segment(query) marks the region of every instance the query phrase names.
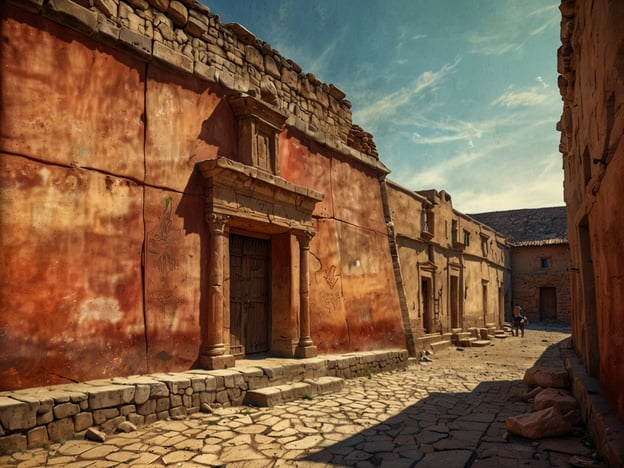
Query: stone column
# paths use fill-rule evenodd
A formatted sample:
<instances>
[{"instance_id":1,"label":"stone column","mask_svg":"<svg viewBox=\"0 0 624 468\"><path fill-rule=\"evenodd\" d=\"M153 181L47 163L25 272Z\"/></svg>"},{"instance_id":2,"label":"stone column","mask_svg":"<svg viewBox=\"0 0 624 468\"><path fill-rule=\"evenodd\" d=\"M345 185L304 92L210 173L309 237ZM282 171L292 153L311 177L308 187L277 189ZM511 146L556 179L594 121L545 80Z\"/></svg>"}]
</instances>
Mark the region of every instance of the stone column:
<instances>
[{"instance_id":1,"label":"stone column","mask_svg":"<svg viewBox=\"0 0 624 468\"><path fill-rule=\"evenodd\" d=\"M224 310L223 282L224 274L224 250L225 228L230 216L211 214L206 218L209 225L209 261L208 284L207 292L208 296L206 318L203 323L201 352L199 359L200 368L217 369L232 367L235 362L234 356L225 354L225 346L223 338Z\"/></svg>"},{"instance_id":2,"label":"stone column","mask_svg":"<svg viewBox=\"0 0 624 468\"><path fill-rule=\"evenodd\" d=\"M310 333L310 315L309 292L309 244L315 233L311 231L305 231L297 236L300 247L300 306L299 310L300 320L300 336L299 343L295 351L295 356L299 358L307 358L317 356L317 349L312 340Z\"/></svg>"}]
</instances>

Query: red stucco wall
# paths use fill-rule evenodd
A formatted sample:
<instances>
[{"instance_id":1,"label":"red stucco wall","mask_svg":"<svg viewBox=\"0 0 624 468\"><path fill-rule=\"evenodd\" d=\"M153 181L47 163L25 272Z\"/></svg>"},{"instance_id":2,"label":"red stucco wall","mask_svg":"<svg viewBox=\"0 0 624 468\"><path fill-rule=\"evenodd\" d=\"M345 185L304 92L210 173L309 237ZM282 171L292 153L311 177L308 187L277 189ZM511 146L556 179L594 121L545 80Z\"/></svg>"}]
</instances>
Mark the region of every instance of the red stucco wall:
<instances>
[{"instance_id":1,"label":"red stucco wall","mask_svg":"<svg viewBox=\"0 0 624 468\"><path fill-rule=\"evenodd\" d=\"M190 369L199 355L202 320L201 311L207 307L208 235L204 214L204 181L195 169L195 163L219 156L237 159L237 125L222 88L139 60L19 8L2 4L0 54L0 251L0 390L149 372ZM280 175L293 183L309 187L326 195L313 212L317 234L311 243L310 301L312 338L322 353L405 346L388 244L377 171L312 142L290 128L281 133ZM284 330L298 329L294 319ZM293 276L284 270L273 278ZM295 246L284 240L279 246Z\"/></svg>"}]
</instances>

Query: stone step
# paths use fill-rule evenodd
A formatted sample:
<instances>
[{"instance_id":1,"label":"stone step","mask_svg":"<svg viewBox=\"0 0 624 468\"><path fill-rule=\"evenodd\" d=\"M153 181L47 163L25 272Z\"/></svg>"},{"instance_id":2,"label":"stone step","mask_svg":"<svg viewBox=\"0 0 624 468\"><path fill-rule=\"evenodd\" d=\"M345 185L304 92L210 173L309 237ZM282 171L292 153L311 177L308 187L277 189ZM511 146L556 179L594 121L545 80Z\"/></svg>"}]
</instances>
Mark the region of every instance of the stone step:
<instances>
[{"instance_id":1,"label":"stone step","mask_svg":"<svg viewBox=\"0 0 624 468\"><path fill-rule=\"evenodd\" d=\"M472 341L472 347L484 347L489 346L492 344L490 340L474 340L476 341Z\"/></svg>"},{"instance_id":2,"label":"stone step","mask_svg":"<svg viewBox=\"0 0 624 468\"><path fill-rule=\"evenodd\" d=\"M464 338L459 340L459 346L464 347L472 347L472 343L478 340L477 339L476 337L470 337L468 338Z\"/></svg>"},{"instance_id":3,"label":"stone step","mask_svg":"<svg viewBox=\"0 0 624 468\"><path fill-rule=\"evenodd\" d=\"M498 339L505 339L509 336L508 334L504 332L500 333L496 332L498 333L494 334L494 337Z\"/></svg>"},{"instance_id":4,"label":"stone step","mask_svg":"<svg viewBox=\"0 0 624 468\"><path fill-rule=\"evenodd\" d=\"M442 341L430 343L431 349L434 353L441 350L449 348L452 344L453 343L449 340L445 341Z\"/></svg>"},{"instance_id":5,"label":"stone step","mask_svg":"<svg viewBox=\"0 0 624 468\"><path fill-rule=\"evenodd\" d=\"M243 401L244 404L260 407L270 407L282 404L286 402L308 397L325 394L339 392L344 386L344 379L337 377L325 376L314 380L310 379L295 383L262 388L248 391Z\"/></svg>"},{"instance_id":6,"label":"stone step","mask_svg":"<svg viewBox=\"0 0 624 468\"><path fill-rule=\"evenodd\" d=\"M452 336L453 339L460 339L472 337L474 336L474 334L466 331L467 332L464 332L454 333Z\"/></svg>"}]
</instances>

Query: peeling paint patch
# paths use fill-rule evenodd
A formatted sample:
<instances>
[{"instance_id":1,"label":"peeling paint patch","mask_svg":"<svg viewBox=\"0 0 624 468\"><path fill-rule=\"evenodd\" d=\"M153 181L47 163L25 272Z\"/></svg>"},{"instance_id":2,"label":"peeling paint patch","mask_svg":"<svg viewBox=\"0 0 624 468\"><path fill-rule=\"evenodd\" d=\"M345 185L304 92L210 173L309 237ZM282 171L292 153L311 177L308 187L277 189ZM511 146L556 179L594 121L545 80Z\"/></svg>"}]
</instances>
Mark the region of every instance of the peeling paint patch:
<instances>
[{"instance_id":1,"label":"peeling paint patch","mask_svg":"<svg viewBox=\"0 0 624 468\"><path fill-rule=\"evenodd\" d=\"M103 321L113 323L117 323L122 319L123 315L120 309L118 301L114 298L110 297L102 297L85 301L80 305L80 314L79 323L86 322L92 320Z\"/></svg>"}]
</instances>

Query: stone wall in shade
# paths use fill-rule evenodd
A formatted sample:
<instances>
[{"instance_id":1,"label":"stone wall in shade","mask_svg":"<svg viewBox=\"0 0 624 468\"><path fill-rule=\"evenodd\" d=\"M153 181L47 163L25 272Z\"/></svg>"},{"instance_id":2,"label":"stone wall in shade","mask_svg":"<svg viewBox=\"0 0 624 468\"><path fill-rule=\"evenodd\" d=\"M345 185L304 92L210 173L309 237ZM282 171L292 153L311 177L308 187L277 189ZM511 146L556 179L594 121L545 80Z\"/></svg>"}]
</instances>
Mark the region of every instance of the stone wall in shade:
<instances>
[{"instance_id":1,"label":"stone wall in shade","mask_svg":"<svg viewBox=\"0 0 624 468\"><path fill-rule=\"evenodd\" d=\"M599 379L603 394L620 419L624 420L624 274L622 233L624 229L624 217L620 214L624 196L624 46L624 2L603 0L588 2L565 0L560 3L562 45L558 52L559 87L563 100L563 112L557 128L561 133L560 149L563 155L565 200L568 210L568 227L571 256L572 286L572 320L574 345L582 357L589 374Z\"/></svg>"}]
</instances>

